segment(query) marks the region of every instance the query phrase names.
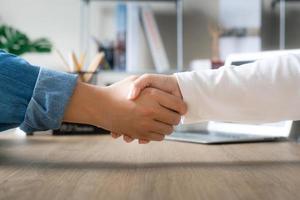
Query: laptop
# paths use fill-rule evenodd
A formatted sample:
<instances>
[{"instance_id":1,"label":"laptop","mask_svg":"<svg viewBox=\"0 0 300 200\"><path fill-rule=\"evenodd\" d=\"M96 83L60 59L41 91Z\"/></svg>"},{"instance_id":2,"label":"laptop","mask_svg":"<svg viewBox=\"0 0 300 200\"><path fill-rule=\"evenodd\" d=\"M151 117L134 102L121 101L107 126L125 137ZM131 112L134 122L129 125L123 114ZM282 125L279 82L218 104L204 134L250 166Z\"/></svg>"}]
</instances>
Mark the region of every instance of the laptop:
<instances>
[{"instance_id":1,"label":"laptop","mask_svg":"<svg viewBox=\"0 0 300 200\"><path fill-rule=\"evenodd\" d=\"M205 129L188 131L190 130L180 131L176 131L171 135L165 138L168 140L188 142L206 144L219 144L234 143L255 142L278 141L287 140L291 131L293 121L285 121L274 123L256 125L258 124L244 124L223 122L219 122L209 121ZM229 56L226 60L225 67L233 65L238 66L244 64L250 63L260 59L277 56L291 54L300 54L300 50L285 50L283 51L268 51L256 53L251 53L233 54Z\"/></svg>"}]
</instances>

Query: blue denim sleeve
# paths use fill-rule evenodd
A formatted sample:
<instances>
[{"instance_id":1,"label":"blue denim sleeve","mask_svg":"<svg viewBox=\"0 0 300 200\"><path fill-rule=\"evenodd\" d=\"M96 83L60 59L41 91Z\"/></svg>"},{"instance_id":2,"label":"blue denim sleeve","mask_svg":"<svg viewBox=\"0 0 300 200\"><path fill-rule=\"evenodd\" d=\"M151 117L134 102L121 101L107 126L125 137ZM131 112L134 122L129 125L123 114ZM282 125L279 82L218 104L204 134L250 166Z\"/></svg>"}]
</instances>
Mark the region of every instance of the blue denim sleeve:
<instances>
[{"instance_id":1,"label":"blue denim sleeve","mask_svg":"<svg viewBox=\"0 0 300 200\"><path fill-rule=\"evenodd\" d=\"M0 131L5 130L19 126L23 131L28 132L40 131L59 128L63 118L65 109L73 92L77 82L77 76L65 73L50 70L33 66L20 58L0 50L0 102Z\"/></svg>"},{"instance_id":2,"label":"blue denim sleeve","mask_svg":"<svg viewBox=\"0 0 300 200\"><path fill-rule=\"evenodd\" d=\"M6 130L12 128L17 127L23 120L27 106L32 96L32 94L39 72L39 68L30 65L23 60L13 55L5 53L5 52L0 50L0 131Z\"/></svg>"}]
</instances>

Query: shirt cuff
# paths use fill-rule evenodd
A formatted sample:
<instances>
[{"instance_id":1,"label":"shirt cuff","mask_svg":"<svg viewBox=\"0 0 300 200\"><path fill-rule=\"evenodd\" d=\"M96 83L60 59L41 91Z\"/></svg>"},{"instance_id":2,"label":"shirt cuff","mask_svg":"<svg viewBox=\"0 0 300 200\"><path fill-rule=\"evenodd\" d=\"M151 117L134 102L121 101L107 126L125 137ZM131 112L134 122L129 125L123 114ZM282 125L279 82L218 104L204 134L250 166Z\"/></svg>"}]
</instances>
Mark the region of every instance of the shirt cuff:
<instances>
[{"instance_id":1,"label":"shirt cuff","mask_svg":"<svg viewBox=\"0 0 300 200\"><path fill-rule=\"evenodd\" d=\"M201 112L200 106L195 107L195 104L202 105L201 100L202 99L196 98L195 97L195 89L192 87L200 87L194 83L194 79L193 74L195 72L182 72L180 73L175 73L179 87L180 88L183 99L187 105L188 109L187 113L181 118L181 123L184 124L189 124L202 122L206 121L205 118L199 118L199 116Z\"/></svg>"},{"instance_id":2,"label":"shirt cuff","mask_svg":"<svg viewBox=\"0 0 300 200\"><path fill-rule=\"evenodd\" d=\"M59 128L63 119L64 113L70 99L76 86L77 82L77 77L76 75L60 72L49 70L50 69L41 68L39 73L33 93L32 97L28 105L25 115L24 120L20 126L20 129L27 133L38 131L42 131Z\"/></svg>"}]
</instances>

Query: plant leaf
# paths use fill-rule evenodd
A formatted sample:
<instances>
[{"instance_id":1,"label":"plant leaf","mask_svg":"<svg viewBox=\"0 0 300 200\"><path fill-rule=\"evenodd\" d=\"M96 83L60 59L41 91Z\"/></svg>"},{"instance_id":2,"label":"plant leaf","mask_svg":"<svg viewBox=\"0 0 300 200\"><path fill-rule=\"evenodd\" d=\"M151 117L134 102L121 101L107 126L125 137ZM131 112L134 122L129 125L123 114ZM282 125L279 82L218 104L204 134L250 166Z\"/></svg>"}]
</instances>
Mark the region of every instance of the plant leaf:
<instances>
[{"instance_id":1,"label":"plant leaf","mask_svg":"<svg viewBox=\"0 0 300 200\"><path fill-rule=\"evenodd\" d=\"M10 53L16 54L17 55L21 55L28 52L40 52L42 53L47 52L51 52L52 48L52 45L50 41L45 38L41 38L33 41L31 42L27 36L23 33L19 31L18 30L6 25L2 25L1 27L0 25L0 49L4 49Z\"/></svg>"}]
</instances>

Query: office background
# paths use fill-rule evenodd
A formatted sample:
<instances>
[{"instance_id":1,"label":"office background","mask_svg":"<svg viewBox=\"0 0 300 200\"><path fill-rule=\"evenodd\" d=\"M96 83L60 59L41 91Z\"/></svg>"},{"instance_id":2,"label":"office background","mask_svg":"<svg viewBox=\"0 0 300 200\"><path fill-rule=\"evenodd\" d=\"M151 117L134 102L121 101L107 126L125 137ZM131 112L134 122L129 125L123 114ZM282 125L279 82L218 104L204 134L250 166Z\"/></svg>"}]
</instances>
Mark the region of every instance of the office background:
<instances>
[{"instance_id":1,"label":"office background","mask_svg":"<svg viewBox=\"0 0 300 200\"><path fill-rule=\"evenodd\" d=\"M73 50L79 53L80 39L80 0L37 0L1 0L0 5L0 18L1 22L11 25L25 32L33 38L43 36L48 37L61 51L66 52ZM208 32L208 23L217 23L218 17L219 0L184 0L184 65L188 66L191 60L211 57L211 38ZM90 13L91 19L91 33L104 40L112 40L115 36L114 28L115 22L114 13L115 9L112 3L95 3ZM175 11L174 6L160 4L160 9L156 10L155 15L172 65L176 65L176 43L174 43L176 35L174 33L176 30ZM261 33L263 50L270 49L278 49L279 31L279 8L271 9L271 0L263 0L262 25ZM292 3L287 5L286 48L299 48L300 44L300 11L300 4ZM55 57L47 55L43 56L39 55L38 59L33 59L38 64L46 63L49 68L58 68L61 64L60 60ZM28 59L32 59L33 55L27 55Z\"/></svg>"}]
</instances>

